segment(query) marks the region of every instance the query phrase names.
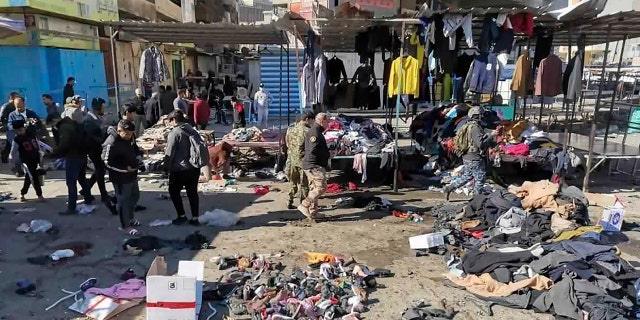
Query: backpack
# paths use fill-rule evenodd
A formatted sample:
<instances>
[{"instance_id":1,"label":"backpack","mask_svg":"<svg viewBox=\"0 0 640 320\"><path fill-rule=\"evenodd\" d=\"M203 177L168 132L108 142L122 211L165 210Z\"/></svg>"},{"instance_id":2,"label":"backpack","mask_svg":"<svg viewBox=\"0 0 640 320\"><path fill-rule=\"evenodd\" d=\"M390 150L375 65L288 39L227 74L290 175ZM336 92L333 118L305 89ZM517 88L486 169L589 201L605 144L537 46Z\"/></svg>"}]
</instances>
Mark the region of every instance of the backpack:
<instances>
[{"instance_id":1,"label":"backpack","mask_svg":"<svg viewBox=\"0 0 640 320\"><path fill-rule=\"evenodd\" d=\"M470 121L461 127L454 138L454 149L457 155L462 155L467 153L470 151L477 151L475 146L473 145L473 141L470 136L470 131L473 126L480 126L476 121Z\"/></svg>"},{"instance_id":2,"label":"backpack","mask_svg":"<svg viewBox=\"0 0 640 320\"><path fill-rule=\"evenodd\" d=\"M194 130L184 130L189 137L190 147L190 154L189 163L195 168L199 169L205 166L209 165L210 157L208 149L205 143L202 139L198 132Z\"/></svg>"}]
</instances>

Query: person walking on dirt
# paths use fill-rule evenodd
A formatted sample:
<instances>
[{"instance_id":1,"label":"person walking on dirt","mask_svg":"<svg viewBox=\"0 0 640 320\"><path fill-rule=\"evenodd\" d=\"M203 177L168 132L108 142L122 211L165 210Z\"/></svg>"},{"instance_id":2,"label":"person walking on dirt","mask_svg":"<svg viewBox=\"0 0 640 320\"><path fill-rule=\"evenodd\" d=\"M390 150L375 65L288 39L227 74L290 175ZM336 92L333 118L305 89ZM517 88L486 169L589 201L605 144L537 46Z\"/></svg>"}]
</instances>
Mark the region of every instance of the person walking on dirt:
<instances>
[{"instance_id":1,"label":"person walking on dirt","mask_svg":"<svg viewBox=\"0 0 640 320\"><path fill-rule=\"evenodd\" d=\"M458 188L466 184L473 179L474 181L474 194L480 194L484 186L486 179L486 154L491 142L491 138L497 136L497 130L492 131L490 136L486 134L480 124L480 119L483 112L482 108L478 106L473 106L468 113L469 121L458 130L454 143L456 152L462 156L464 166L461 175L453 179L452 183L446 186L443 191L448 202L451 193Z\"/></svg>"},{"instance_id":2,"label":"person walking on dirt","mask_svg":"<svg viewBox=\"0 0 640 320\"><path fill-rule=\"evenodd\" d=\"M310 126L314 120L314 115L312 111L306 110L299 118L295 125L287 130L286 136L287 158L285 166L285 172L289 181L290 187L289 192L288 209L296 209L293 203L295 197L302 191L300 201L305 199L309 192L309 184L303 169L303 160L305 152L305 138Z\"/></svg>"},{"instance_id":3,"label":"person walking on dirt","mask_svg":"<svg viewBox=\"0 0 640 320\"><path fill-rule=\"evenodd\" d=\"M326 113L318 113L315 118L315 122L307 132L304 143L305 147L303 162L303 168L310 185L310 190L307 196L298 207L298 210L311 220L316 220L324 217L318 211L318 200L321 195L325 193L327 184L327 171L329 167L330 152L325 139L323 133L328 124L328 117Z\"/></svg>"}]
</instances>

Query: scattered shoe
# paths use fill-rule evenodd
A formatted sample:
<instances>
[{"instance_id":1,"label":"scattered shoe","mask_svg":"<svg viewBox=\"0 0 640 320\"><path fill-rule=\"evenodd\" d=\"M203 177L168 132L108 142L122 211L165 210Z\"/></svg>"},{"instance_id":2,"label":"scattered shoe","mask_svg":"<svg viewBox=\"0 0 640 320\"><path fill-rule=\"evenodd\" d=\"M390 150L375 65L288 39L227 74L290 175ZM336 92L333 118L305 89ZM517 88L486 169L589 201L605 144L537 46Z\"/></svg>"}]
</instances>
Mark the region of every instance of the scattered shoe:
<instances>
[{"instance_id":1,"label":"scattered shoe","mask_svg":"<svg viewBox=\"0 0 640 320\"><path fill-rule=\"evenodd\" d=\"M200 226L200 223L198 219L197 218L193 218L188 221L188 225L189 224L193 226Z\"/></svg>"},{"instance_id":2,"label":"scattered shoe","mask_svg":"<svg viewBox=\"0 0 640 320\"><path fill-rule=\"evenodd\" d=\"M188 219L186 217L182 216L172 220L172 224L177 225L182 225L188 222Z\"/></svg>"},{"instance_id":3,"label":"scattered shoe","mask_svg":"<svg viewBox=\"0 0 640 320\"><path fill-rule=\"evenodd\" d=\"M132 268L128 268L122 275L121 273L120 279L124 281L130 280L131 279L136 278L136 275L133 269Z\"/></svg>"},{"instance_id":4,"label":"scattered shoe","mask_svg":"<svg viewBox=\"0 0 640 320\"><path fill-rule=\"evenodd\" d=\"M145 206L137 205L136 206L134 210L136 212L143 211L147 209Z\"/></svg>"}]
</instances>

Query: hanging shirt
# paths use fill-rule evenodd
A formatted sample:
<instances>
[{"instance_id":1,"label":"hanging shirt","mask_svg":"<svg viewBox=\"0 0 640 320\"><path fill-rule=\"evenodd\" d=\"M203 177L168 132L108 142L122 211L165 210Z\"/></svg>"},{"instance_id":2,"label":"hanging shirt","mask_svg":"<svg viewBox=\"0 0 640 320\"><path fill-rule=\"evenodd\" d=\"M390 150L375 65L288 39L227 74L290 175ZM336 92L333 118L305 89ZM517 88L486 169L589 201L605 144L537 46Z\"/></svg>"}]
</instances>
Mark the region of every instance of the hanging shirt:
<instances>
[{"instance_id":1,"label":"hanging shirt","mask_svg":"<svg viewBox=\"0 0 640 320\"><path fill-rule=\"evenodd\" d=\"M420 68L423 64L424 58L425 47L420 41L420 37L419 32L416 31L411 35L410 42L413 47L414 45L416 49L414 57L418 60L418 65Z\"/></svg>"},{"instance_id":2,"label":"hanging shirt","mask_svg":"<svg viewBox=\"0 0 640 320\"><path fill-rule=\"evenodd\" d=\"M262 109L267 109L269 108L270 96L269 92L264 90L260 90L255 93L254 98L254 107L259 110Z\"/></svg>"},{"instance_id":3,"label":"hanging shirt","mask_svg":"<svg viewBox=\"0 0 640 320\"><path fill-rule=\"evenodd\" d=\"M163 82L169 78L169 70L164 56L160 50L154 46L153 46L143 51L140 63L139 74L139 78L144 81L152 83L159 82Z\"/></svg>"},{"instance_id":4,"label":"hanging shirt","mask_svg":"<svg viewBox=\"0 0 640 320\"><path fill-rule=\"evenodd\" d=\"M326 82L326 58L323 54L319 54L315 59L313 63L314 64L313 68L314 74L315 95L313 101L314 105L315 104L323 103L324 99L324 90Z\"/></svg>"},{"instance_id":5,"label":"hanging shirt","mask_svg":"<svg viewBox=\"0 0 640 320\"><path fill-rule=\"evenodd\" d=\"M374 70L372 66L368 65L363 65L365 66L360 65L356 70L352 79L352 83L353 82L357 81L359 87L368 87L371 82L376 80L375 79Z\"/></svg>"},{"instance_id":6,"label":"hanging shirt","mask_svg":"<svg viewBox=\"0 0 640 320\"><path fill-rule=\"evenodd\" d=\"M532 63L529 52L528 50L524 50L523 54L521 54L516 63L515 69L513 74L511 86L511 90L516 94L516 97L526 97L528 91L533 89L533 78Z\"/></svg>"},{"instance_id":7,"label":"hanging shirt","mask_svg":"<svg viewBox=\"0 0 640 320\"><path fill-rule=\"evenodd\" d=\"M538 71L535 86L535 95L553 97L561 93L562 93L562 62L558 56L552 54L541 61Z\"/></svg>"},{"instance_id":8,"label":"hanging shirt","mask_svg":"<svg viewBox=\"0 0 640 320\"><path fill-rule=\"evenodd\" d=\"M414 95L414 99L419 97L419 71L418 60L410 56L404 57L406 58L400 57L393 61L390 73L388 89L388 96L391 97L398 94ZM402 87L399 94L398 90L398 87L401 82ZM400 67L402 67L402 80L400 77Z\"/></svg>"},{"instance_id":9,"label":"hanging shirt","mask_svg":"<svg viewBox=\"0 0 640 320\"><path fill-rule=\"evenodd\" d=\"M487 94L495 91L498 81L498 75L499 69L496 55L492 53L484 53L486 54L481 54L475 57L472 67L470 70L470 75L467 75L465 86L470 91L476 93L483 93Z\"/></svg>"},{"instance_id":10,"label":"hanging shirt","mask_svg":"<svg viewBox=\"0 0 640 320\"><path fill-rule=\"evenodd\" d=\"M579 97L582 89L582 55L578 52L575 56L569 63L566 68L563 80L565 89L566 98L572 101L576 101Z\"/></svg>"},{"instance_id":11,"label":"hanging shirt","mask_svg":"<svg viewBox=\"0 0 640 320\"><path fill-rule=\"evenodd\" d=\"M454 50L456 46L456 30L462 26L465 36L465 40L469 48L474 47L473 39L472 26L472 22L473 18L471 13L465 16L458 14L445 14L443 17L443 21L444 25L443 32L444 36L449 38L449 49Z\"/></svg>"},{"instance_id":12,"label":"hanging shirt","mask_svg":"<svg viewBox=\"0 0 640 320\"><path fill-rule=\"evenodd\" d=\"M344 64L342 60L335 56L327 61L327 77L330 84L335 84L340 82L341 77L346 80L347 76Z\"/></svg>"},{"instance_id":13,"label":"hanging shirt","mask_svg":"<svg viewBox=\"0 0 640 320\"><path fill-rule=\"evenodd\" d=\"M301 95L303 106L303 108L312 106L314 104L315 90L316 90L315 85L315 76L313 68L313 61L308 61L304 66L302 71L301 82Z\"/></svg>"}]
</instances>

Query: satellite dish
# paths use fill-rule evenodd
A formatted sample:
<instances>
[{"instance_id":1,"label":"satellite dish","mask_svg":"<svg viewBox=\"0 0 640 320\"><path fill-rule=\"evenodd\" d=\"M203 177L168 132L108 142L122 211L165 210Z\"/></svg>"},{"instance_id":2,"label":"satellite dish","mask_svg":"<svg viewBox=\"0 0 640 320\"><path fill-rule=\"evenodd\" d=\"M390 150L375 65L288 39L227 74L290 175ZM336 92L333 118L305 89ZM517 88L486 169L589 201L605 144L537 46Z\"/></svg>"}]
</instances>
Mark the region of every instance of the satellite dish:
<instances>
[{"instance_id":1,"label":"satellite dish","mask_svg":"<svg viewBox=\"0 0 640 320\"><path fill-rule=\"evenodd\" d=\"M248 97L248 92L246 88L242 87L238 87L237 90L237 94L238 98L243 99L247 99Z\"/></svg>"}]
</instances>

